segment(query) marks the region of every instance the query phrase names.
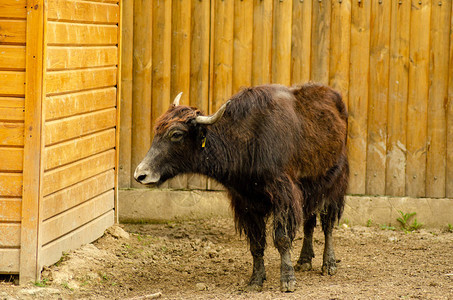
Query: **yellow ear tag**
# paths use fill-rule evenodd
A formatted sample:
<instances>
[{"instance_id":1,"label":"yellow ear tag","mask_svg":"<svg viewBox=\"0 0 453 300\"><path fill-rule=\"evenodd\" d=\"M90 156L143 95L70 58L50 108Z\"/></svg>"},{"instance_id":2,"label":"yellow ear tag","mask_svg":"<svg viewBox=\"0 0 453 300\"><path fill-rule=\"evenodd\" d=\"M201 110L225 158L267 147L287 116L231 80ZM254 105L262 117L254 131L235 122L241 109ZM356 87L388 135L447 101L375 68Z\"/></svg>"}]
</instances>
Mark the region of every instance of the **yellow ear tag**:
<instances>
[{"instance_id":1,"label":"yellow ear tag","mask_svg":"<svg viewBox=\"0 0 453 300\"><path fill-rule=\"evenodd\" d=\"M204 148L206 144L206 137L204 137L202 141L202 148Z\"/></svg>"}]
</instances>

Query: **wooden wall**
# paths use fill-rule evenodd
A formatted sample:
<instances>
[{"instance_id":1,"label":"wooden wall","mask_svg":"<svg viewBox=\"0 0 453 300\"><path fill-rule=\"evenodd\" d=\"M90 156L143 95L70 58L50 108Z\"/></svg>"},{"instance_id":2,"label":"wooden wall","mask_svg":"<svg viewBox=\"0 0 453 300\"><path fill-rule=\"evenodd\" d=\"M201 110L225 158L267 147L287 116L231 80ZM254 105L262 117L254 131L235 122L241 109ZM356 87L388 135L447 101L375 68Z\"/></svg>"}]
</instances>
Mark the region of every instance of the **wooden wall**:
<instances>
[{"instance_id":1,"label":"wooden wall","mask_svg":"<svg viewBox=\"0 0 453 300\"><path fill-rule=\"evenodd\" d=\"M21 225L21 213L23 169L25 102L25 73L26 55L25 51L26 37L26 17L25 0L19 1L8 0L0 2L0 221L0 265L3 273L17 273L19 269L20 237Z\"/></svg>"},{"instance_id":2,"label":"wooden wall","mask_svg":"<svg viewBox=\"0 0 453 300\"><path fill-rule=\"evenodd\" d=\"M116 0L91 1L79 0L5 0L0 3L0 135L0 221L0 273L20 273L21 281L38 278L42 267L58 261L62 253L100 237L106 228L114 223L116 216L118 153L119 133L118 129L119 109L121 19L120 1Z\"/></svg>"},{"instance_id":3,"label":"wooden wall","mask_svg":"<svg viewBox=\"0 0 453 300\"><path fill-rule=\"evenodd\" d=\"M348 145L351 173L349 193L356 194L425 197L453 197L453 72L452 1L416 0L391 1L387 0L337 0L331 1L319 0L216 0L168 1L125 0L123 35L126 42L123 51L122 127L120 157L120 186L125 187L139 187L130 176L151 145L152 126L157 117L165 111L177 93L184 92L182 102L199 107L206 112L213 112L242 86L255 85L272 82L290 85L312 80L328 84L341 91L350 112ZM170 188L219 188L205 179L192 176L182 176L169 183Z\"/></svg>"},{"instance_id":4,"label":"wooden wall","mask_svg":"<svg viewBox=\"0 0 453 300\"><path fill-rule=\"evenodd\" d=\"M117 116L118 48L119 35L118 26L120 15L118 1L104 1L98 2L59 0L48 0L47 23L46 76L44 106L44 130L42 208L41 242L43 248L41 264L45 265L58 259L62 250L76 247L99 236L107 226L114 223L114 198L116 153L115 149Z\"/></svg>"}]
</instances>

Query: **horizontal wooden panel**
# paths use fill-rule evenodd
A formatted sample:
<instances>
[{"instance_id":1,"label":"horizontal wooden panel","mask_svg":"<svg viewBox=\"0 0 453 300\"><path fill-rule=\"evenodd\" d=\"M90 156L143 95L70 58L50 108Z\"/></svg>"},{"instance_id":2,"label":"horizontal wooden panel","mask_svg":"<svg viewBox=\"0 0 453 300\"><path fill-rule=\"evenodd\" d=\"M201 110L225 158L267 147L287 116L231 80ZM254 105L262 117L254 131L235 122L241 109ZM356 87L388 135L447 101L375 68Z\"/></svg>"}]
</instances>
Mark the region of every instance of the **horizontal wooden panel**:
<instances>
[{"instance_id":1,"label":"horizontal wooden panel","mask_svg":"<svg viewBox=\"0 0 453 300\"><path fill-rule=\"evenodd\" d=\"M43 244L48 243L69 232L81 226L113 209L114 205L114 191L111 190L84 203L51 219L44 221L42 225L41 235Z\"/></svg>"},{"instance_id":2,"label":"horizontal wooden panel","mask_svg":"<svg viewBox=\"0 0 453 300\"><path fill-rule=\"evenodd\" d=\"M104 131L72 140L52 146L45 148L45 170L51 169L63 165L70 163L95 154L111 149L115 147L115 129L111 129Z\"/></svg>"},{"instance_id":3,"label":"horizontal wooden panel","mask_svg":"<svg viewBox=\"0 0 453 300\"><path fill-rule=\"evenodd\" d=\"M24 98L16 98L0 97L0 120L24 121Z\"/></svg>"},{"instance_id":4,"label":"horizontal wooden panel","mask_svg":"<svg viewBox=\"0 0 453 300\"><path fill-rule=\"evenodd\" d=\"M70 116L111 107L116 106L116 88L114 87L88 91L47 97L45 107L45 119L48 120Z\"/></svg>"},{"instance_id":5,"label":"horizontal wooden panel","mask_svg":"<svg viewBox=\"0 0 453 300\"><path fill-rule=\"evenodd\" d=\"M46 245L42 248L40 263L44 266L50 266L59 260L64 252L77 248L85 244L92 242L103 235L104 231L114 223L114 212L111 211L77 229L59 239L52 242Z\"/></svg>"},{"instance_id":6,"label":"horizontal wooden panel","mask_svg":"<svg viewBox=\"0 0 453 300\"><path fill-rule=\"evenodd\" d=\"M116 126L116 109L114 108L104 110L71 117L63 119L47 122L45 126L45 141L46 145L52 144L71 139L97 131L98 131Z\"/></svg>"},{"instance_id":7,"label":"horizontal wooden panel","mask_svg":"<svg viewBox=\"0 0 453 300\"><path fill-rule=\"evenodd\" d=\"M9 121L24 121L24 109L22 108L16 108L0 107L0 120Z\"/></svg>"},{"instance_id":8,"label":"horizontal wooden panel","mask_svg":"<svg viewBox=\"0 0 453 300\"><path fill-rule=\"evenodd\" d=\"M87 158L51 171L45 172L44 176L43 191L43 195L45 196L96 175L115 167L115 150L109 150L109 151Z\"/></svg>"},{"instance_id":9,"label":"horizontal wooden panel","mask_svg":"<svg viewBox=\"0 0 453 300\"><path fill-rule=\"evenodd\" d=\"M49 0L48 5L48 20L72 21L98 23L118 23L119 17L119 6L105 3L96 3L83 1L53 0Z\"/></svg>"},{"instance_id":10,"label":"horizontal wooden panel","mask_svg":"<svg viewBox=\"0 0 453 300\"><path fill-rule=\"evenodd\" d=\"M115 25L99 25L85 24L63 23L49 21L47 29L47 40L49 44L55 45L59 44L68 45L116 45L118 37L118 27Z\"/></svg>"},{"instance_id":11,"label":"horizontal wooden panel","mask_svg":"<svg viewBox=\"0 0 453 300\"><path fill-rule=\"evenodd\" d=\"M18 146L23 146L24 142L24 124L22 123L12 123L4 122L0 121L0 145L6 145L11 146L9 145Z\"/></svg>"},{"instance_id":12,"label":"horizontal wooden panel","mask_svg":"<svg viewBox=\"0 0 453 300\"><path fill-rule=\"evenodd\" d=\"M20 262L19 258L20 254L20 250L18 249L0 249L0 273L5 274L18 274L19 272L19 268Z\"/></svg>"},{"instance_id":13,"label":"horizontal wooden panel","mask_svg":"<svg viewBox=\"0 0 453 300\"><path fill-rule=\"evenodd\" d=\"M97 67L117 65L118 63L118 49L116 46L94 47L64 47L52 46L48 47L47 64L47 69L69 69L78 68Z\"/></svg>"},{"instance_id":14,"label":"horizontal wooden panel","mask_svg":"<svg viewBox=\"0 0 453 300\"><path fill-rule=\"evenodd\" d=\"M0 247L19 247L20 245L20 224L16 223L0 223Z\"/></svg>"},{"instance_id":15,"label":"horizontal wooden panel","mask_svg":"<svg viewBox=\"0 0 453 300\"><path fill-rule=\"evenodd\" d=\"M15 71L0 71L0 95L12 95L25 96L25 72Z\"/></svg>"},{"instance_id":16,"label":"horizontal wooden panel","mask_svg":"<svg viewBox=\"0 0 453 300\"><path fill-rule=\"evenodd\" d=\"M3 222L20 222L21 220L21 199L17 198L0 198L0 221Z\"/></svg>"},{"instance_id":17,"label":"horizontal wooden panel","mask_svg":"<svg viewBox=\"0 0 453 300\"><path fill-rule=\"evenodd\" d=\"M25 104L25 100L24 98L8 97L0 97L0 107L19 108L25 109L24 108Z\"/></svg>"},{"instance_id":18,"label":"horizontal wooden panel","mask_svg":"<svg viewBox=\"0 0 453 300\"><path fill-rule=\"evenodd\" d=\"M2 0L0 3L0 18L21 18L25 19L26 17L26 0Z\"/></svg>"},{"instance_id":19,"label":"horizontal wooden panel","mask_svg":"<svg viewBox=\"0 0 453 300\"><path fill-rule=\"evenodd\" d=\"M114 188L114 169L105 172L78 183L68 188L43 198L42 214L43 220L45 220L67 210L88 200L109 190Z\"/></svg>"},{"instance_id":20,"label":"horizontal wooden panel","mask_svg":"<svg viewBox=\"0 0 453 300\"><path fill-rule=\"evenodd\" d=\"M47 72L46 89L46 93L51 94L69 92L90 89L100 88L112 86L115 86L117 82L117 67L105 67L107 68L85 69L81 70L57 71Z\"/></svg>"},{"instance_id":21,"label":"horizontal wooden panel","mask_svg":"<svg viewBox=\"0 0 453 300\"><path fill-rule=\"evenodd\" d=\"M13 70L17 69L24 70L25 68L25 46L7 45L0 45L0 69L4 69Z\"/></svg>"},{"instance_id":22,"label":"horizontal wooden panel","mask_svg":"<svg viewBox=\"0 0 453 300\"><path fill-rule=\"evenodd\" d=\"M26 20L0 20L0 43L10 43L25 44L26 30Z\"/></svg>"},{"instance_id":23,"label":"horizontal wooden panel","mask_svg":"<svg viewBox=\"0 0 453 300\"><path fill-rule=\"evenodd\" d=\"M22 196L22 174L14 173L0 173L0 196L18 197Z\"/></svg>"},{"instance_id":24,"label":"horizontal wooden panel","mask_svg":"<svg viewBox=\"0 0 453 300\"><path fill-rule=\"evenodd\" d=\"M0 172L3 171L22 171L23 165L23 148L15 148L1 147L0 145Z\"/></svg>"},{"instance_id":25,"label":"horizontal wooden panel","mask_svg":"<svg viewBox=\"0 0 453 300\"><path fill-rule=\"evenodd\" d=\"M88 0L86 1L93 2L108 3L114 3L112 4L119 3L119 0Z\"/></svg>"}]
</instances>

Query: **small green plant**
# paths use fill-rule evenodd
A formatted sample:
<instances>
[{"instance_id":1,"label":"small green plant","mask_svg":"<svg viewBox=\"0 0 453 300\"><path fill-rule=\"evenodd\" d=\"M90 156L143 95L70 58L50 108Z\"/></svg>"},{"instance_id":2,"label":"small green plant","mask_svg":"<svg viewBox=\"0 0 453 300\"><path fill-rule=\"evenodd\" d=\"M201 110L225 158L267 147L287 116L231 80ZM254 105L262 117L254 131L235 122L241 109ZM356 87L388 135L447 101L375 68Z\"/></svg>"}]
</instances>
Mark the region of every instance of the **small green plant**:
<instances>
[{"instance_id":1,"label":"small green plant","mask_svg":"<svg viewBox=\"0 0 453 300\"><path fill-rule=\"evenodd\" d=\"M447 225L447 232L453 233L453 225L449 223Z\"/></svg>"},{"instance_id":2,"label":"small green plant","mask_svg":"<svg viewBox=\"0 0 453 300\"><path fill-rule=\"evenodd\" d=\"M399 212L401 216L402 217L398 217L397 220L400 224L403 231L408 232L412 232L412 231L420 229L423 225L422 223L418 223L416 218L414 218L414 220L411 225L410 221L416 214L416 212L408 213L404 213L400 210Z\"/></svg>"},{"instance_id":3,"label":"small green plant","mask_svg":"<svg viewBox=\"0 0 453 300\"><path fill-rule=\"evenodd\" d=\"M63 287L69 290L73 291L73 288L69 287L69 284L66 282L64 282L60 285Z\"/></svg>"},{"instance_id":4,"label":"small green plant","mask_svg":"<svg viewBox=\"0 0 453 300\"><path fill-rule=\"evenodd\" d=\"M67 252L62 252L62 256L61 257L55 264L57 266L58 266L63 262L67 260L68 260L69 256L69 253Z\"/></svg>"},{"instance_id":5,"label":"small green plant","mask_svg":"<svg viewBox=\"0 0 453 300\"><path fill-rule=\"evenodd\" d=\"M47 285L47 283L48 279L46 278L44 278L40 281L38 281L34 282L34 285L38 287L46 287Z\"/></svg>"},{"instance_id":6,"label":"small green plant","mask_svg":"<svg viewBox=\"0 0 453 300\"><path fill-rule=\"evenodd\" d=\"M380 228L383 230L389 230L394 231L397 229L393 226L389 225L380 225Z\"/></svg>"},{"instance_id":7,"label":"small green plant","mask_svg":"<svg viewBox=\"0 0 453 300\"><path fill-rule=\"evenodd\" d=\"M371 227L372 225L372 220L370 219L368 219L366 225L366 227Z\"/></svg>"}]
</instances>

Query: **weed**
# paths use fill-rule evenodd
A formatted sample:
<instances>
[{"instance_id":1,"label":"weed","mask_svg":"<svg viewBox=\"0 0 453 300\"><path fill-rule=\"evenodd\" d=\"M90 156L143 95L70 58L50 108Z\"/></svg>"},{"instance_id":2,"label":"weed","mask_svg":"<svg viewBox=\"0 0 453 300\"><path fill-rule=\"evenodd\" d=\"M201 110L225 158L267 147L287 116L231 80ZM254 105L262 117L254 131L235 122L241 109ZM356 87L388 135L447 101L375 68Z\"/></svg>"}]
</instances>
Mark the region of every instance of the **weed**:
<instances>
[{"instance_id":1,"label":"weed","mask_svg":"<svg viewBox=\"0 0 453 300\"><path fill-rule=\"evenodd\" d=\"M404 213L400 210L399 212L401 216L402 217L398 217L397 220L400 224L403 231L408 232L412 232L412 231L420 229L423 225L422 223L418 223L416 218L414 218L414 220L412 224L410 224L410 220L416 215L416 212L408 213Z\"/></svg>"},{"instance_id":2,"label":"weed","mask_svg":"<svg viewBox=\"0 0 453 300\"><path fill-rule=\"evenodd\" d=\"M397 229L393 226L389 225L380 225L380 228L383 230L389 230L394 231Z\"/></svg>"},{"instance_id":3,"label":"weed","mask_svg":"<svg viewBox=\"0 0 453 300\"><path fill-rule=\"evenodd\" d=\"M44 278L40 281L38 281L34 282L34 285L38 287L46 287L47 285L47 283L48 279L46 278Z\"/></svg>"},{"instance_id":4,"label":"weed","mask_svg":"<svg viewBox=\"0 0 453 300\"><path fill-rule=\"evenodd\" d=\"M346 225L348 228L350 225L350 220L346 218L344 219L343 219L341 223L342 225Z\"/></svg>"},{"instance_id":5,"label":"weed","mask_svg":"<svg viewBox=\"0 0 453 300\"><path fill-rule=\"evenodd\" d=\"M453 233L453 225L449 223L447 225L447 232Z\"/></svg>"},{"instance_id":6,"label":"weed","mask_svg":"<svg viewBox=\"0 0 453 300\"><path fill-rule=\"evenodd\" d=\"M371 227L372 225L372 220L370 219L368 219L366 225L366 227Z\"/></svg>"},{"instance_id":7,"label":"weed","mask_svg":"<svg viewBox=\"0 0 453 300\"><path fill-rule=\"evenodd\" d=\"M61 282L61 286L69 290L73 291L74 289L69 287L69 284L67 282L63 282L62 284Z\"/></svg>"},{"instance_id":8,"label":"weed","mask_svg":"<svg viewBox=\"0 0 453 300\"><path fill-rule=\"evenodd\" d=\"M57 266L59 266L62 262L66 261L69 257L69 253L65 252L63 252L61 258L54 264Z\"/></svg>"}]
</instances>

